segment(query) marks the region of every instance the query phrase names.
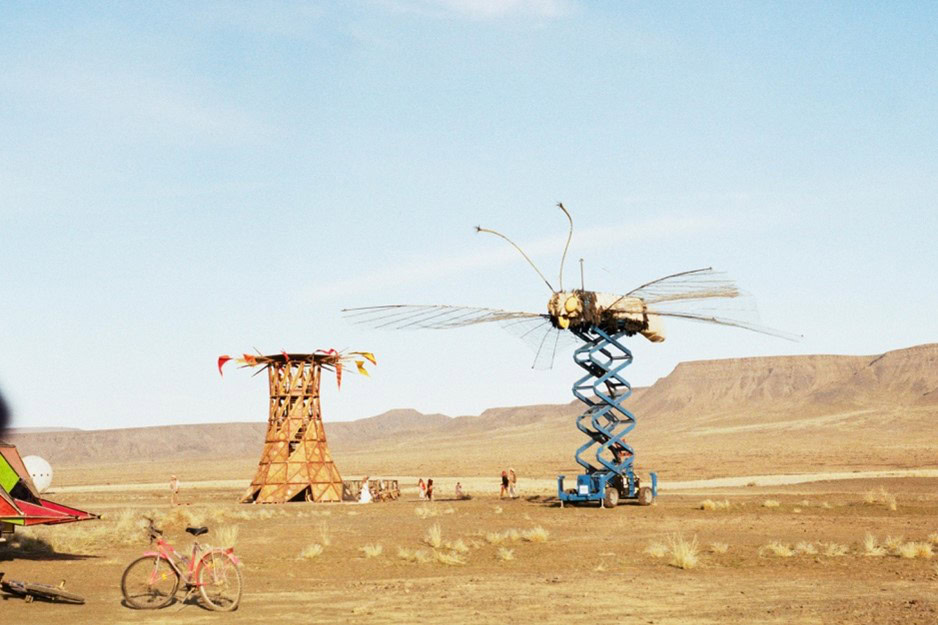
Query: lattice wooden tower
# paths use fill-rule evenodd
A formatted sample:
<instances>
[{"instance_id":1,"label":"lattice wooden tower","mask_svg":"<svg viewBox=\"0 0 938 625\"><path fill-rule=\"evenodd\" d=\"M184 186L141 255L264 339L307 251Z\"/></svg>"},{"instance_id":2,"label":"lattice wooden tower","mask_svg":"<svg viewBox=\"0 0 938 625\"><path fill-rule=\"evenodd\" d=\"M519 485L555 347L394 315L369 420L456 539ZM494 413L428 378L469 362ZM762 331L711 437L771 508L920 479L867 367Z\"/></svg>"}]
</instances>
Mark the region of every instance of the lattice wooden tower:
<instances>
[{"instance_id":1,"label":"lattice wooden tower","mask_svg":"<svg viewBox=\"0 0 938 625\"><path fill-rule=\"evenodd\" d=\"M313 501L318 502L341 501L343 492L343 482L329 451L321 416L319 394L322 365L335 367L336 363L318 354L287 354L272 356L256 357L257 364L266 364L269 382L269 421L265 443L257 471L248 490L241 499L241 503L282 503L290 501ZM341 363L337 372L341 376Z\"/></svg>"}]
</instances>

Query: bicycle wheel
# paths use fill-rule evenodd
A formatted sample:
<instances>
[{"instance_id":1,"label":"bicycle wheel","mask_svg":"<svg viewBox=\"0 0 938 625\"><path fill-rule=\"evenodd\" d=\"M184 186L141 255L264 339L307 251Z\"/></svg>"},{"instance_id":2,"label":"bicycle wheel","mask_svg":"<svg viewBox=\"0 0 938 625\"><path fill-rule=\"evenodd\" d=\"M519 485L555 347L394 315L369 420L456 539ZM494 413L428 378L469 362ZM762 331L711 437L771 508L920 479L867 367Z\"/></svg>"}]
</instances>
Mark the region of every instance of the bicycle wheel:
<instances>
[{"instance_id":1,"label":"bicycle wheel","mask_svg":"<svg viewBox=\"0 0 938 625\"><path fill-rule=\"evenodd\" d=\"M49 601L79 604L84 604L85 601L83 597L75 593L53 586L44 584L24 583L23 587L26 593L35 597L45 599Z\"/></svg>"},{"instance_id":2,"label":"bicycle wheel","mask_svg":"<svg viewBox=\"0 0 938 625\"><path fill-rule=\"evenodd\" d=\"M241 573L237 565L227 553L220 549L211 551L200 560L197 576L197 580L202 597L211 609L219 611L233 611L238 607L242 592L242 578Z\"/></svg>"},{"instance_id":3,"label":"bicycle wheel","mask_svg":"<svg viewBox=\"0 0 938 625\"><path fill-rule=\"evenodd\" d=\"M164 607L172 601L179 586L179 575L167 561L156 556L143 556L132 562L124 571L121 582L121 589L126 602L137 609L154 609Z\"/></svg>"}]
</instances>

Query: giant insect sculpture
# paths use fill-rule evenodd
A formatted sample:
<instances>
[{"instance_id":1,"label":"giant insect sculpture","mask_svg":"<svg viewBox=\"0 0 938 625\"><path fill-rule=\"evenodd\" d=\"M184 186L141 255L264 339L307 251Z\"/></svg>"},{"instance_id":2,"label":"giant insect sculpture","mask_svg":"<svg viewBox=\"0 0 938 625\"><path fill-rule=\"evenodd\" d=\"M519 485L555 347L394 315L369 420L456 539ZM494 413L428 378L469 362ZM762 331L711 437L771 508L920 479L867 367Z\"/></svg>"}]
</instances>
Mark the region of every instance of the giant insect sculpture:
<instances>
[{"instance_id":1,"label":"giant insect sculpture","mask_svg":"<svg viewBox=\"0 0 938 625\"><path fill-rule=\"evenodd\" d=\"M524 340L535 350L534 368L550 367L557 352L572 343L582 342L573 355L575 363L587 373L573 384L573 394L587 406L575 424L589 439L575 452L575 460L586 472L578 476L576 489L564 491L564 476L558 476L558 494L561 504L594 501L611 508L622 498L637 499L640 504L649 505L657 494L657 475L651 472L651 486L643 487L633 470L635 451L624 439L636 426L635 416L622 405L632 391L622 372L632 361L632 354L621 339L639 334L655 343L665 340L664 319L675 318L741 328L793 340L795 336L752 323L755 308L744 306L734 310L725 303L749 301L731 279L709 267L668 275L644 284L622 295L586 290L583 285L581 260L581 289L563 290L563 270L573 231L573 218L561 202L557 204L569 221L569 230L560 265L558 289L554 288L524 251L506 236L493 230L476 226L476 231L503 238L525 258L551 291L546 313L509 311L487 308L439 305L391 305L344 309L342 314L353 323L391 329L450 329L495 321Z\"/></svg>"}]
</instances>

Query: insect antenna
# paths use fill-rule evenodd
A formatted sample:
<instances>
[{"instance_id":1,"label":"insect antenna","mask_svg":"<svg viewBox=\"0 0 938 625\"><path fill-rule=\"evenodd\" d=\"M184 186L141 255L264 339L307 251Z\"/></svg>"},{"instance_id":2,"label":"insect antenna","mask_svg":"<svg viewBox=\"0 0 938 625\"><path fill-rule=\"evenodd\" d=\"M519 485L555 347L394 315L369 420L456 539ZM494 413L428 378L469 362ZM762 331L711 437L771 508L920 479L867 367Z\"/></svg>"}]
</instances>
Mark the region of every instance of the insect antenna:
<instances>
[{"instance_id":1,"label":"insect antenna","mask_svg":"<svg viewBox=\"0 0 938 625\"><path fill-rule=\"evenodd\" d=\"M520 247L504 235L494 230L483 228L480 226L476 226L476 232L481 233L490 233L503 239L513 246L519 252L538 274L552 292L556 292L548 281L534 263Z\"/></svg>"},{"instance_id":2,"label":"insect antenna","mask_svg":"<svg viewBox=\"0 0 938 625\"><path fill-rule=\"evenodd\" d=\"M560 268L560 274L559 281L560 291L563 291L563 271L565 263L565 258L572 238L573 226L572 218L567 209L563 206L562 202L558 202L557 205L564 213L568 219L569 223L569 229L568 236L563 253Z\"/></svg>"}]
</instances>

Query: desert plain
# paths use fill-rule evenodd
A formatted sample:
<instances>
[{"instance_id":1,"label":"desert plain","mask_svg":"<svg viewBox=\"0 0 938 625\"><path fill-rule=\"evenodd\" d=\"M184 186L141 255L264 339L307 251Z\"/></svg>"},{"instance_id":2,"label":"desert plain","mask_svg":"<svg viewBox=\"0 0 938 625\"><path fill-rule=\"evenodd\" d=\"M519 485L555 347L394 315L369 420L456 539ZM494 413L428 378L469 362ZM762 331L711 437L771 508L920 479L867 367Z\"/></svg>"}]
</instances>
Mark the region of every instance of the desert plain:
<instances>
[{"instance_id":1,"label":"desert plain","mask_svg":"<svg viewBox=\"0 0 938 625\"><path fill-rule=\"evenodd\" d=\"M640 420L633 437L639 474L656 469L662 486L654 506L560 507L556 500L556 474L576 475L571 453L582 438L573 425L576 404L495 409L479 415L453 418L401 410L350 423L325 423L332 451L343 477L397 477L404 488L399 501L372 504L241 505L235 502L252 477L263 436L263 422L125 430L13 433L22 455L37 453L53 461L57 472L50 498L104 515L102 520L22 531L0 548L0 567L10 578L65 584L88 600L83 606L0 600L1 622L94 623L244 622L343 623L938 623L938 512L938 345L924 345L879 355L786 357L684 363L651 387L636 390L631 407ZM138 519L152 513L178 548L189 545L186 524L208 525L207 543L230 542L243 560L244 594L239 610L229 615L208 611L195 599L155 611L136 611L122 604L120 578L125 566L148 547ZM497 475L510 465L519 472L519 498L501 499ZM419 501L415 486L418 476L436 480L436 502ZM182 506L169 505L167 478L173 472L182 479ZM457 480L473 498L462 502L452 498ZM230 442L227 453L218 452L219 436Z\"/></svg>"}]
</instances>

